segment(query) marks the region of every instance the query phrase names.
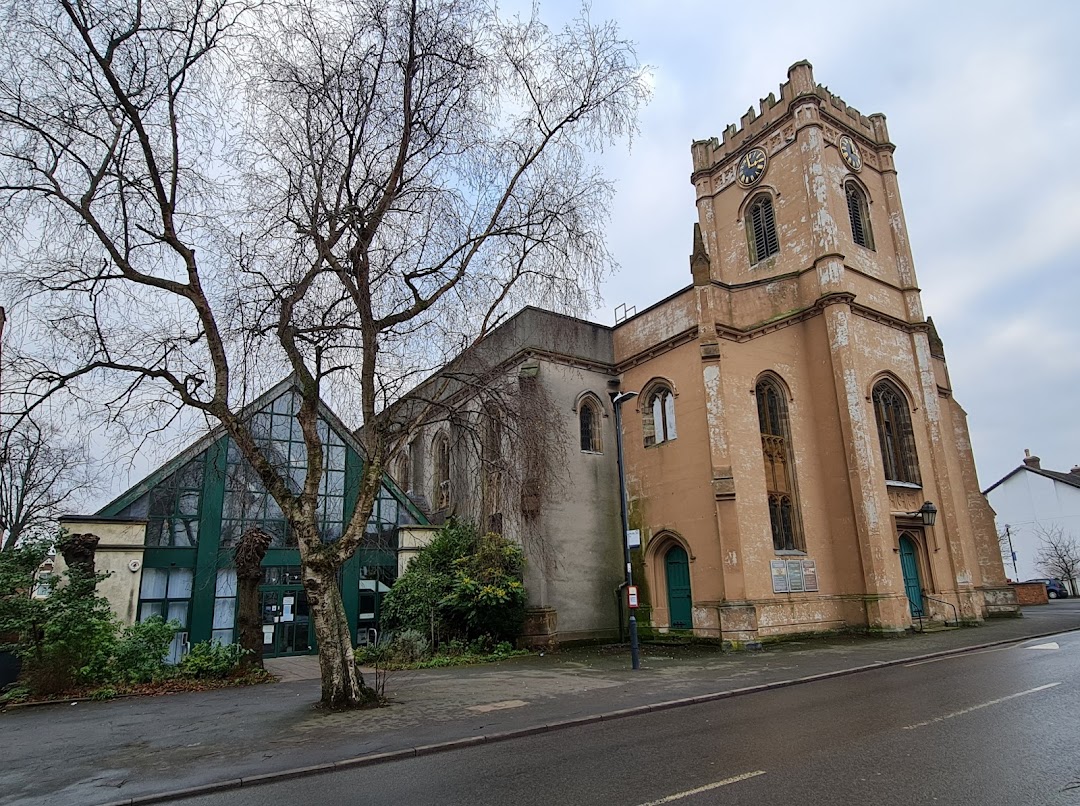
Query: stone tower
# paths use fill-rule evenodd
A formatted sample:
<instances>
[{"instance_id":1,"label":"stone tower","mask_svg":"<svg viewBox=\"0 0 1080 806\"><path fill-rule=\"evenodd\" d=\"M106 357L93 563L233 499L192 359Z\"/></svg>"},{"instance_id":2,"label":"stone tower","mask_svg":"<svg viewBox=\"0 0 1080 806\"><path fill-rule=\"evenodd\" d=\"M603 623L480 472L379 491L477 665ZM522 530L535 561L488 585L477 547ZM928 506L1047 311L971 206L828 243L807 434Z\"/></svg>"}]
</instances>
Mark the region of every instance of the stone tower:
<instances>
[{"instance_id":1,"label":"stone tower","mask_svg":"<svg viewBox=\"0 0 1080 806\"><path fill-rule=\"evenodd\" d=\"M888 633L930 616L974 620L1016 608L1005 582L991 512L979 491L963 409L954 401L941 343L922 310L885 116L861 114L816 82L809 62L792 65L786 82L721 137L692 143L692 156L698 218L690 260L693 285L615 330L616 361L624 367L624 388L670 388L679 437L658 446L646 432L640 449L628 433L636 510L647 541L642 558L652 597L654 626L675 625L676 599L689 587L695 631L737 641L777 634L860 625ZM685 328L680 317L692 317L696 357L688 357ZM932 526L918 513L926 501L938 514ZM683 578L673 595L666 565ZM709 508L686 503L707 490ZM696 380L687 376L687 361L698 366ZM673 546L678 562L665 560Z\"/></svg>"}]
</instances>

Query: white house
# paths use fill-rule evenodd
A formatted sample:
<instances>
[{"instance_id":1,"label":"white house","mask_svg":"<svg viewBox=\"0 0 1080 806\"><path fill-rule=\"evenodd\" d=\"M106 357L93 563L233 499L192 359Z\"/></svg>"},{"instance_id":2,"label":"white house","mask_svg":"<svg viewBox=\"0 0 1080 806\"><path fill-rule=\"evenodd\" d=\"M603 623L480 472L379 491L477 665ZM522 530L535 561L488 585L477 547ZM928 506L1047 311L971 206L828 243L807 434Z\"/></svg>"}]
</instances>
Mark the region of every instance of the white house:
<instances>
[{"instance_id":1,"label":"white house","mask_svg":"<svg viewBox=\"0 0 1080 806\"><path fill-rule=\"evenodd\" d=\"M1002 536L1002 551L1006 574L1015 581L1051 576L1038 563L1037 556L1046 532L1059 528L1067 539L1070 535L1080 546L1080 466L1074 466L1068 473L1041 469L1040 458L1025 450L1025 457L1021 465L983 491L996 513L999 532ZM1075 580L1072 585L1072 595L1078 594Z\"/></svg>"}]
</instances>

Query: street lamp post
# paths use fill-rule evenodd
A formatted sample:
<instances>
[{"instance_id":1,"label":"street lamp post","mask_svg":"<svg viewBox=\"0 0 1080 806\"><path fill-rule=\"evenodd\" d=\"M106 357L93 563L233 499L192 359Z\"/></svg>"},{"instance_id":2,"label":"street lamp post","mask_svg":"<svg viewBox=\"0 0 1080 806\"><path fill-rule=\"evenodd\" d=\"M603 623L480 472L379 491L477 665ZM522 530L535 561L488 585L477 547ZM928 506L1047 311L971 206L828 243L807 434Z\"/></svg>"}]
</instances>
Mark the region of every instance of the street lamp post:
<instances>
[{"instance_id":1,"label":"street lamp post","mask_svg":"<svg viewBox=\"0 0 1080 806\"><path fill-rule=\"evenodd\" d=\"M621 417L621 404L637 396L637 392L626 391L611 394L615 418L617 458L620 498L622 537L625 566L625 576L628 595L633 582L628 533L628 516L624 466ZM630 643L631 651L632 669L639 670L640 664L637 625L634 608L629 607L628 601Z\"/></svg>"}]
</instances>

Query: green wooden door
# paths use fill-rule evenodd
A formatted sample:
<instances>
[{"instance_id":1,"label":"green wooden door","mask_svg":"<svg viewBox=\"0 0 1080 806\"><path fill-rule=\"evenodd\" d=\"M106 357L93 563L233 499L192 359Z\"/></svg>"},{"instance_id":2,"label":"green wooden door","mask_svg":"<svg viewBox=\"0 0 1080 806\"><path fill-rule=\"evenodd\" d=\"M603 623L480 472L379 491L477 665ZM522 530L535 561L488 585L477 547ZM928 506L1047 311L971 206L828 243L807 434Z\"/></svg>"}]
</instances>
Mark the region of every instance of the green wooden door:
<instances>
[{"instance_id":1,"label":"green wooden door","mask_svg":"<svg viewBox=\"0 0 1080 806\"><path fill-rule=\"evenodd\" d=\"M900 553L905 592L909 601L910 612L913 617L919 617L923 615L922 608L922 586L920 581L914 541L906 533L901 535L899 539Z\"/></svg>"},{"instance_id":2,"label":"green wooden door","mask_svg":"<svg viewBox=\"0 0 1080 806\"><path fill-rule=\"evenodd\" d=\"M692 602L688 558L684 549L680 546L673 546L665 556L668 602L670 617L670 627L674 629L690 629L692 625Z\"/></svg>"}]
</instances>

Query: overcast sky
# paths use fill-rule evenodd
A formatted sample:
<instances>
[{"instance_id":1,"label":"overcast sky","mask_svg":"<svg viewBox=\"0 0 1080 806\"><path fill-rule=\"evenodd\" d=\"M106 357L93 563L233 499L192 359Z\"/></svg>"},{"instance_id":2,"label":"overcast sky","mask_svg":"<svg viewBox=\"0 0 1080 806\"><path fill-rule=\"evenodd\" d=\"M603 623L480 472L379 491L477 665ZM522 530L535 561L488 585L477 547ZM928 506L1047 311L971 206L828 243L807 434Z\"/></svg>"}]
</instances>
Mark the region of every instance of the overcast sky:
<instances>
[{"instance_id":1,"label":"overcast sky","mask_svg":"<svg viewBox=\"0 0 1080 806\"><path fill-rule=\"evenodd\" d=\"M887 115L925 312L934 318L946 350L956 400L967 410L981 485L984 489L1019 464L1025 447L1042 457L1044 468L1067 471L1080 460L1080 327L1076 314L1080 291L1076 270L1080 248L1080 44L1080 14L1070 2L1040 3L962 2L735 3L718 0L593 0L593 19L617 18L625 36L637 42L640 60L653 66L654 94L632 148L609 151L602 159L617 186L608 239L622 270L604 285L604 305L591 318L609 325L620 302L642 309L688 284L692 229L696 217L689 147L692 140L715 136L783 82L792 62L810 60L817 80L864 114L881 112ZM540 17L554 27L575 14L580 4L571 0L540 0ZM153 461L167 458L158 450L116 474L113 494L144 475ZM528 7L531 0L500 0L504 12Z\"/></svg>"},{"instance_id":2,"label":"overcast sky","mask_svg":"<svg viewBox=\"0 0 1080 806\"><path fill-rule=\"evenodd\" d=\"M626 36L637 42L640 59L654 67L655 91L629 155L624 148L603 158L618 187L608 240L622 268L604 287L605 306L593 318L609 324L619 302L643 308L691 282L688 258L696 213L690 177L690 141L715 136L783 82L792 62L810 60L817 80L863 113L883 112L887 117L924 306L943 338L956 400L967 410L981 485L985 488L1019 464L1025 447L1042 458L1044 468L1067 471L1080 460L1080 326L1078 322L1080 243L1080 43L1080 4L971 2L743 3L688 0L594 0L593 18L617 18ZM575 13L577 2L541 0L540 14L550 25Z\"/></svg>"}]
</instances>

